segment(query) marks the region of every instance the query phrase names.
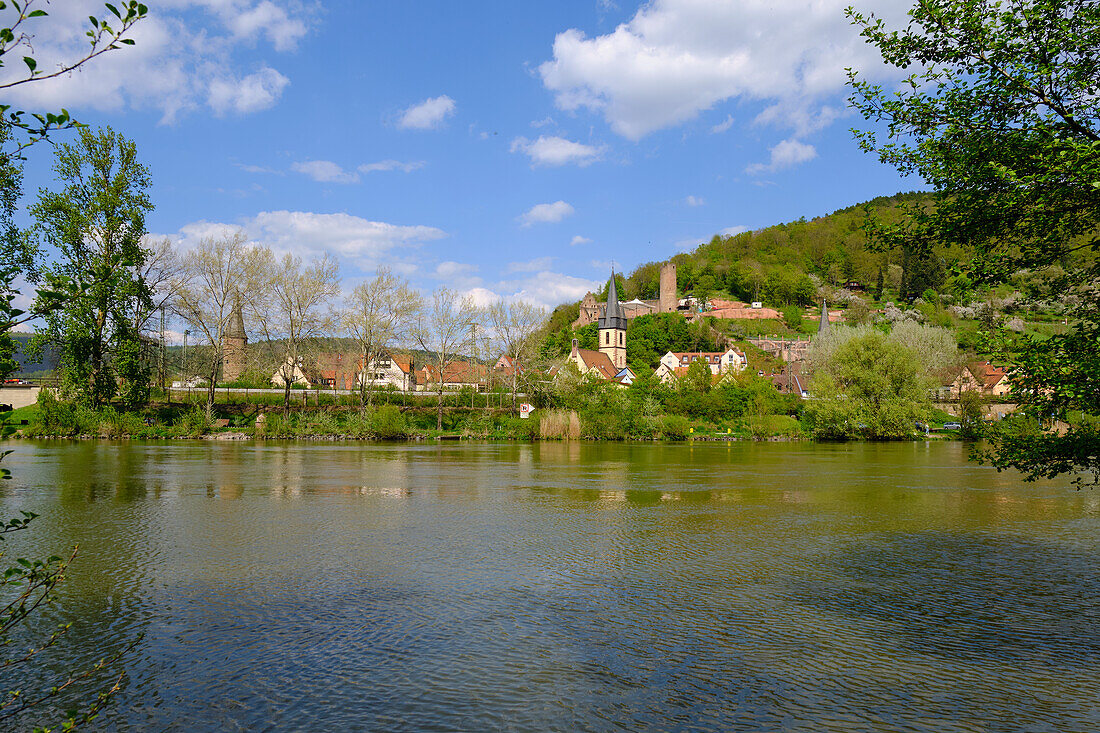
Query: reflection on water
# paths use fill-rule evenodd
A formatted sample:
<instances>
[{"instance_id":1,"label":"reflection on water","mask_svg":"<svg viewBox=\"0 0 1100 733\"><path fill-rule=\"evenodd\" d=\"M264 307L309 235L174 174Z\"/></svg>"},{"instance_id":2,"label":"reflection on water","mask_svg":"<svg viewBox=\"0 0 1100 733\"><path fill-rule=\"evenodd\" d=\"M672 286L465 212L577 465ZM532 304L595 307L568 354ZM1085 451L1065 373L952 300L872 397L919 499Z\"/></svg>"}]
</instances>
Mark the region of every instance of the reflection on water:
<instances>
[{"instance_id":1,"label":"reflection on water","mask_svg":"<svg viewBox=\"0 0 1100 733\"><path fill-rule=\"evenodd\" d=\"M129 659L130 683L105 720L118 730L411 730L530 730L1051 731L1095 729L1100 719L1100 598L1097 495L1058 484L1032 484L967 463L960 445L603 445L575 443L427 446L20 443L11 463L17 479L0 489L5 516L25 507L43 515L32 532L16 539L19 554L47 554L79 542L82 554L47 621L76 620L73 640L54 665L90 660L109 646L146 634Z\"/></svg>"}]
</instances>

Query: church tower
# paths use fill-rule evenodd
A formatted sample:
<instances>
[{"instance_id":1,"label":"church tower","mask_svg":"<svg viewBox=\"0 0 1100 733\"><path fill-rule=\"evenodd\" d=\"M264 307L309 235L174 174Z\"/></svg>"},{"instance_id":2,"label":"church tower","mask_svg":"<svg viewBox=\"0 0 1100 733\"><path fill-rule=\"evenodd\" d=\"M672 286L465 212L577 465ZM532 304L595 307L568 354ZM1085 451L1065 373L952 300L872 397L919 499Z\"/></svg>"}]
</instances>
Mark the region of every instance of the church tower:
<instances>
[{"instance_id":1,"label":"church tower","mask_svg":"<svg viewBox=\"0 0 1100 733\"><path fill-rule=\"evenodd\" d=\"M222 338L222 354L223 358L222 373L222 380L231 382L239 378L244 371L246 362L247 335L245 330L242 310L239 300L235 300L234 306Z\"/></svg>"},{"instance_id":2,"label":"church tower","mask_svg":"<svg viewBox=\"0 0 1100 733\"><path fill-rule=\"evenodd\" d=\"M599 318L598 326L599 340L599 351L608 355L616 369L621 369L627 367L626 350L626 342L627 320L619 303L614 273L612 272L608 292L606 307L603 316Z\"/></svg>"}]
</instances>

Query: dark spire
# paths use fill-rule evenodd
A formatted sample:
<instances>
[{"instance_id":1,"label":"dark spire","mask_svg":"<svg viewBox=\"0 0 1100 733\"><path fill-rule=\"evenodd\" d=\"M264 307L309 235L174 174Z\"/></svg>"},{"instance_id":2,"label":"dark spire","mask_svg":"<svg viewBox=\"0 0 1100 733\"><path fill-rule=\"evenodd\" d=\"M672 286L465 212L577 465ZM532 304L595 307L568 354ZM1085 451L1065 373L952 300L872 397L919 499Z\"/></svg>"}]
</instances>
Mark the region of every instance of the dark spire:
<instances>
[{"instance_id":1,"label":"dark spire","mask_svg":"<svg viewBox=\"0 0 1100 733\"><path fill-rule=\"evenodd\" d=\"M243 311L239 299L235 299L234 304L226 330L225 335L226 338L242 339L247 339L243 318Z\"/></svg>"},{"instance_id":2,"label":"dark spire","mask_svg":"<svg viewBox=\"0 0 1100 733\"><path fill-rule=\"evenodd\" d=\"M825 299L823 299L819 326L818 330L818 334L820 334L827 330L829 326L828 312Z\"/></svg>"},{"instance_id":3,"label":"dark spire","mask_svg":"<svg viewBox=\"0 0 1100 733\"><path fill-rule=\"evenodd\" d=\"M599 319L599 329L616 329L627 330L627 320L620 305L618 298L614 272L612 271L608 292L607 302L604 316Z\"/></svg>"}]
</instances>

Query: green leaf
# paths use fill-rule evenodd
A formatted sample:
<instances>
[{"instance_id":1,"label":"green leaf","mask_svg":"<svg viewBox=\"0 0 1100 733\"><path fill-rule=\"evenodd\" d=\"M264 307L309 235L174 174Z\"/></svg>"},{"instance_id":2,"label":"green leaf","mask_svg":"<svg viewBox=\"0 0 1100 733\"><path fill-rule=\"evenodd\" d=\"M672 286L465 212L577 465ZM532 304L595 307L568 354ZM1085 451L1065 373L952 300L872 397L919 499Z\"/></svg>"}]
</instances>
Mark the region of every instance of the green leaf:
<instances>
[{"instance_id":1,"label":"green leaf","mask_svg":"<svg viewBox=\"0 0 1100 733\"><path fill-rule=\"evenodd\" d=\"M23 60L33 74L36 70L37 64L36 60L32 57L26 56Z\"/></svg>"}]
</instances>

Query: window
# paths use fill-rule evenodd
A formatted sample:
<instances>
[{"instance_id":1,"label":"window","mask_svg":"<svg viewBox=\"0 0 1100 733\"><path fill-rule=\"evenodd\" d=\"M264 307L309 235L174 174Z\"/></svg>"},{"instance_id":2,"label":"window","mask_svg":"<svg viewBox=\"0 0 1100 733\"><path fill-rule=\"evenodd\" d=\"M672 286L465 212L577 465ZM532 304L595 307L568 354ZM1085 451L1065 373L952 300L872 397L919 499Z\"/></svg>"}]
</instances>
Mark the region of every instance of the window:
<instances>
[{"instance_id":1,"label":"window","mask_svg":"<svg viewBox=\"0 0 1100 733\"><path fill-rule=\"evenodd\" d=\"M609 332L605 332L605 345L609 344L610 333Z\"/></svg>"},{"instance_id":2,"label":"window","mask_svg":"<svg viewBox=\"0 0 1100 733\"><path fill-rule=\"evenodd\" d=\"M621 331L619 334L619 345L621 346L623 345L624 335Z\"/></svg>"}]
</instances>

